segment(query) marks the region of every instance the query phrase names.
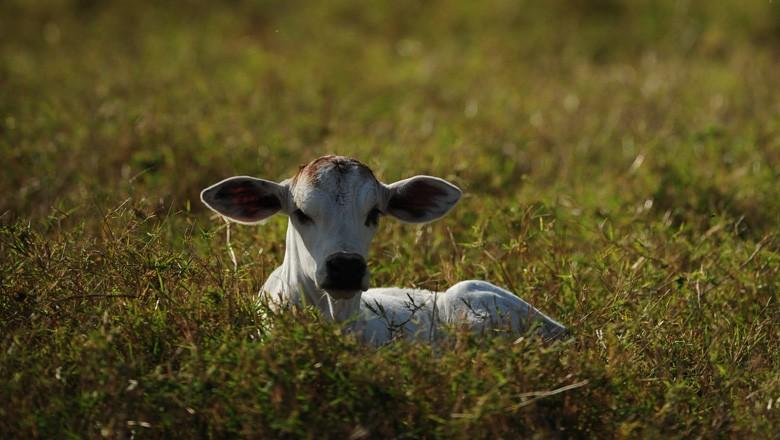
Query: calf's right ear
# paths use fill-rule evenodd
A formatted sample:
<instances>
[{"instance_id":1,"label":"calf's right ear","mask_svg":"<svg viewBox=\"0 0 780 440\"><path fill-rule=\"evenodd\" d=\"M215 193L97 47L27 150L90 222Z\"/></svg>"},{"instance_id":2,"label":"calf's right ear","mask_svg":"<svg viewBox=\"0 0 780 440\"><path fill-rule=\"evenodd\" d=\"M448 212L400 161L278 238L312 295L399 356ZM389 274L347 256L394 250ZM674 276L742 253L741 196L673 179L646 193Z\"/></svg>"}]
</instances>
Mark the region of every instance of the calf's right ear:
<instances>
[{"instance_id":1,"label":"calf's right ear","mask_svg":"<svg viewBox=\"0 0 780 440\"><path fill-rule=\"evenodd\" d=\"M245 176L236 176L221 181L201 191L201 201L210 209L233 221L244 224L255 224L264 220L282 209L285 205L288 190L287 186L261 179Z\"/></svg>"},{"instance_id":2,"label":"calf's right ear","mask_svg":"<svg viewBox=\"0 0 780 440\"><path fill-rule=\"evenodd\" d=\"M416 176L393 183L387 186L389 193L389 199L387 203L386 212L390 215L406 223L427 223L442 217L455 206L462 194L459 188L443 179L430 176Z\"/></svg>"}]
</instances>

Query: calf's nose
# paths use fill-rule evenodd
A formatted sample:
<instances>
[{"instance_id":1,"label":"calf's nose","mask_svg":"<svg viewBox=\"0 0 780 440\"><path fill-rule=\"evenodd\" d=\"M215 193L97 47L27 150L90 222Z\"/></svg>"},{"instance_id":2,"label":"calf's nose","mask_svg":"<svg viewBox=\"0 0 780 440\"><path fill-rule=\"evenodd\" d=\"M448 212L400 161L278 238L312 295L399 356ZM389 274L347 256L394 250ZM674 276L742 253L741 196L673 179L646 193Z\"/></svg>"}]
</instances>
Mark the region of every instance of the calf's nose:
<instances>
[{"instance_id":1,"label":"calf's nose","mask_svg":"<svg viewBox=\"0 0 780 440\"><path fill-rule=\"evenodd\" d=\"M338 252L327 257L325 262L327 275L326 282L323 288L343 290L361 290L362 285L362 281L365 275L367 266L364 258L360 255L356 253L344 252Z\"/></svg>"}]
</instances>

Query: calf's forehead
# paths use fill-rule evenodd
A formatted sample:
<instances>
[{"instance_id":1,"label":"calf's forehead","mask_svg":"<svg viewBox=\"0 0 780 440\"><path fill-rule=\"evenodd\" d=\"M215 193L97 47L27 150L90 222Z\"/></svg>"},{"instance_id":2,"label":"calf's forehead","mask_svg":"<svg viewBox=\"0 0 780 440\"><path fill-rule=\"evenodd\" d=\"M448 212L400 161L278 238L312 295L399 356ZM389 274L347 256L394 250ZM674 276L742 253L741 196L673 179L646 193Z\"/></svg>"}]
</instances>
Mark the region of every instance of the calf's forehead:
<instances>
[{"instance_id":1,"label":"calf's forehead","mask_svg":"<svg viewBox=\"0 0 780 440\"><path fill-rule=\"evenodd\" d=\"M370 169L361 163L353 159L331 156L327 156L316 160L301 168L298 173L292 180L292 196L296 206L302 209L307 209L313 213L329 209L364 208L368 205L378 204L382 195L383 186L376 179Z\"/></svg>"}]
</instances>

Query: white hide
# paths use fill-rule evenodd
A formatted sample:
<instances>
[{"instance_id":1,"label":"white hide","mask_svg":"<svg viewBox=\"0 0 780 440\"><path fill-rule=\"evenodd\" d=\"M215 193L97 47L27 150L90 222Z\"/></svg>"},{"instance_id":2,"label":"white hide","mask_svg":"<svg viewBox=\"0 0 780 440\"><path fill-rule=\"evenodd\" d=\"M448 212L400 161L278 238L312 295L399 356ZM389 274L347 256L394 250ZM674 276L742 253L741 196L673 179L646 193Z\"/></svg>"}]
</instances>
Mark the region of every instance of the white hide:
<instances>
[{"instance_id":1,"label":"white hide","mask_svg":"<svg viewBox=\"0 0 780 440\"><path fill-rule=\"evenodd\" d=\"M368 168L353 159L325 156L303 167L296 177L277 184L273 182L241 176L224 180L202 191L201 199L209 208L239 223L254 224L279 211L289 215L284 262L269 276L260 293L274 304L312 304L326 316L337 321L355 320L354 328L366 342L381 344L400 336L433 341L441 324L464 325L478 332L497 327L509 327L517 333L538 322L537 332L547 338L560 337L566 328L509 292L485 281L463 281L442 292L397 288L368 288L369 272L365 272L360 289L327 291L321 288L325 275L325 259L337 253L349 253L366 259L370 243L376 231L376 224L370 221L373 210L409 223L425 223L444 216L460 198L461 190L448 182L431 176L417 176L387 185L376 180Z\"/></svg>"}]
</instances>

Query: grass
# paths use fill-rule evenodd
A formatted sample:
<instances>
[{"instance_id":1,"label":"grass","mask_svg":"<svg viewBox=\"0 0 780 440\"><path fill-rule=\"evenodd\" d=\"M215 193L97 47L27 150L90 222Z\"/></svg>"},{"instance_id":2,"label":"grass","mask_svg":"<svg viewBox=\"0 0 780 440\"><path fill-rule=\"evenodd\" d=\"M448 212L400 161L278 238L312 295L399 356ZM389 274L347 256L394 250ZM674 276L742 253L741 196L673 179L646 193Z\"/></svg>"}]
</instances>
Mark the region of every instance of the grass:
<instances>
[{"instance_id":1,"label":"grass","mask_svg":"<svg viewBox=\"0 0 780 440\"><path fill-rule=\"evenodd\" d=\"M780 3L768 1L745 2L580 0L461 2L283 2L180 3L10 0L0 4L0 272L0 431L4 438L314 437L485 438L771 438L780 430L780 198L777 193L780 170ZM234 227L231 232L239 266L234 270L225 246L224 224L211 216L196 198L200 188L237 173L282 180L299 165L327 152L363 159L387 182L417 174L439 175L463 187L467 193L451 216L423 228L383 222L370 258L375 284L443 289L461 279L482 278L507 287L571 328L573 340L548 346L531 337L514 341L461 335L439 348L400 342L376 350L364 347L308 309L261 317L252 297L282 258L285 222L281 216L258 228Z\"/></svg>"}]
</instances>

